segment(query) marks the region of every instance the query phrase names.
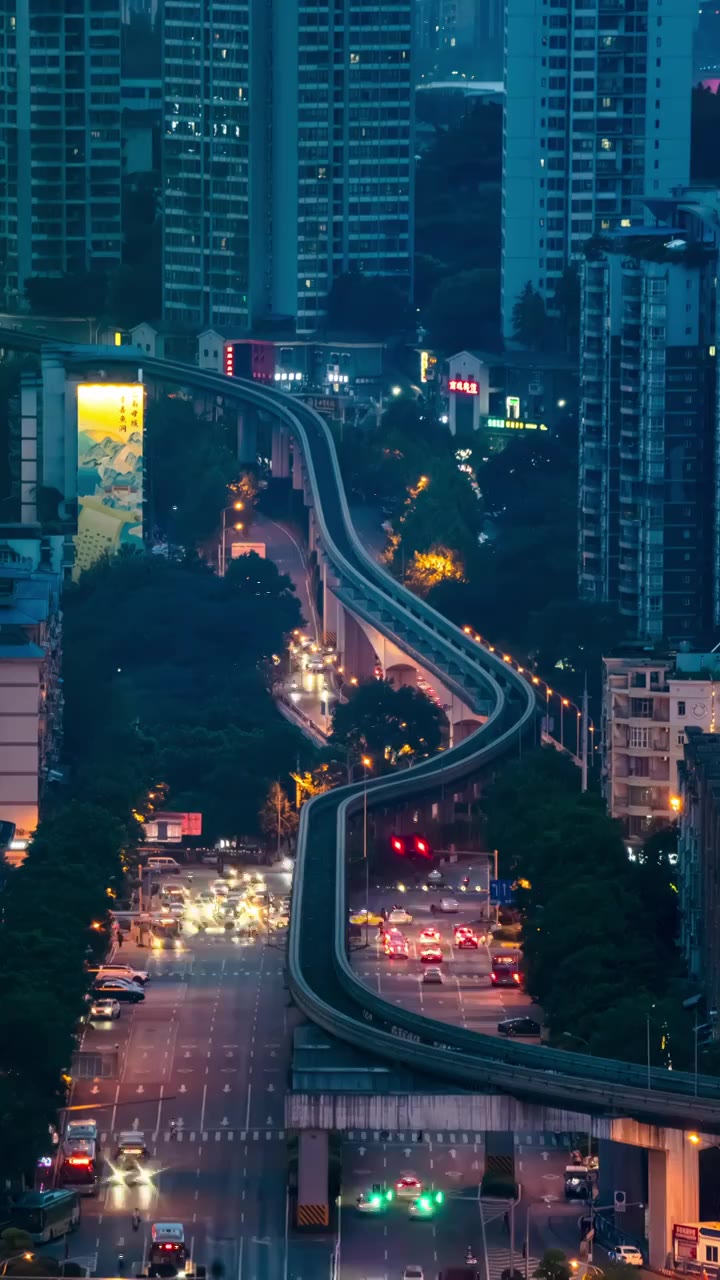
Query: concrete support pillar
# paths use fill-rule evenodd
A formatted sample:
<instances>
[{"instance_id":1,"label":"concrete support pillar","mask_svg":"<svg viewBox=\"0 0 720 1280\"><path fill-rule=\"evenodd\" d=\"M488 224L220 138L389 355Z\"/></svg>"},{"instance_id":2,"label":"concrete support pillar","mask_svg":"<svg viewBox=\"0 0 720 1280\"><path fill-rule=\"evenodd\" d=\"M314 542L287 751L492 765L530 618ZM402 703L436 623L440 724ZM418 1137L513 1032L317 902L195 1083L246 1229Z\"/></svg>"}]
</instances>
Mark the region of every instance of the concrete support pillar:
<instances>
[{"instance_id":1,"label":"concrete support pillar","mask_svg":"<svg viewBox=\"0 0 720 1280\"><path fill-rule=\"evenodd\" d=\"M294 490L301 491L304 489L304 475L301 450L296 446L292 452L292 486Z\"/></svg>"},{"instance_id":2,"label":"concrete support pillar","mask_svg":"<svg viewBox=\"0 0 720 1280\"><path fill-rule=\"evenodd\" d=\"M75 472L75 482L71 490L67 489L66 455L69 431L67 430L65 397L66 385L65 371L61 357L44 354L42 358L42 412L43 434L41 455L42 461L41 485L56 489L66 498L74 498L77 490L77 425L76 402L73 406L73 417L75 425L75 436L70 464Z\"/></svg>"},{"instance_id":3,"label":"concrete support pillar","mask_svg":"<svg viewBox=\"0 0 720 1280\"><path fill-rule=\"evenodd\" d=\"M313 508L311 507L308 514L308 547L311 554L315 551L317 546L317 530L316 521Z\"/></svg>"},{"instance_id":4,"label":"concrete support pillar","mask_svg":"<svg viewBox=\"0 0 720 1280\"><path fill-rule=\"evenodd\" d=\"M345 618L343 660L346 681L355 676L360 683L372 677L375 665L375 653L363 629L352 615L346 612Z\"/></svg>"},{"instance_id":5,"label":"concrete support pillar","mask_svg":"<svg viewBox=\"0 0 720 1280\"><path fill-rule=\"evenodd\" d=\"M684 1131L666 1129L663 1134L670 1147L665 1150L648 1150L648 1234L650 1267L658 1269L667 1265L667 1255L672 1251L672 1228L674 1223L691 1223L699 1220L699 1149L689 1142Z\"/></svg>"},{"instance_id":6,"label":"concrete support pillar","mask_svg":"<svg viewBox=\"0 0 720 1280\"><path fill-rule=\"evenodd\" d=\"M248 406L238 409L237 418L237 438L238 460L243 463L254 464L257 460L258 453L257 436L257 415L254 409Z\"/></svg>"},{"instance_id":7,"label":"concrete support pillar","mask_svg":"<svg viewBox=\"0 0 720 1280\"><path fill-rule=\"evenodd\" d=\"M616 1225L627 1234L629 1242L638 1243L645 1237L645 1206L647 1202L647 1154L643 1146L600 1138L598 1144L599 1168L599 1190L598 1205L613 1206L615 1190L625 1191L627 1208L624 1214L617 1216ZM612 1211L608 1216L612 1219Z\"/></svg>"},{"instance_id":8,"label":"concrete support pillar","mask_svg":"<svg viewBox=\"0 0 720 1280\"><path fill-rule=\"evenodd\" d=\"M337 581L328 566L327 561L323 559L322 564L322 607L324 642L336 644L337 640L339 602L333 593L332 588L337 585Z\"/></svg>"},{"instance_id":9,"label":"concrete support pillar","mask_svg":"<svg viewBox=\"0 0 720 1280\"><path fill-rule=\"evenodd\" d=\"M345 626L345 610L341 603L337 598L333 596L336 609L336 651L338 655L338 665L343 666L345 670L345 651L346 647Z\"/></svg>"},{"instance_id":10,"label":"concrete support pillar","mask_svg":"<svg viewBox=\"0 0 720 1280\"><path fill-rule=\"evenodd\" d=\"M272 442L271 465L273 479L288 478L290 474L290 462L289 433L287 428L277 425L273 425L272 432Z\"/></svg>"}]
</instances>

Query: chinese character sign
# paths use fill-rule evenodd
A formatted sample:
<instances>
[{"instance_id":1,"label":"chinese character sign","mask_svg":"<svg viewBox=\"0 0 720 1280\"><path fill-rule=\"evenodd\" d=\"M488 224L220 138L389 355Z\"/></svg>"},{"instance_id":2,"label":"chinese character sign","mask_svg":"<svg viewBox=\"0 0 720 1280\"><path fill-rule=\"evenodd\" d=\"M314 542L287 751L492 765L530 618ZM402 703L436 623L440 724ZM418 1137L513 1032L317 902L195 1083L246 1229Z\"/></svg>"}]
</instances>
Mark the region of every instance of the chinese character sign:
<instances>
[{"instance_id":1,"label":"chinese character sign","mask_svg":"<svg viewBox=\"0 0 720 1280\"><path fill-rule=\"evenodd\" d=\"M465 380L452 377L449 381L449 390L452 392L477 396L479 394L478 383L474 380Z\"/></svg>"},{"instance_id":2,"label":"chinese character sign","mask_svg":"<svg viewBox=\"0 0 720 1280\"><path fill-rule=\"evenodd\" d=\"M142 384L79 384L77 391L78 438L78 530L75 540L76 560L74 574L75 578L106 552L114 552L124 545L142 547L144 389Z\"/></svg>"}]
</instances>

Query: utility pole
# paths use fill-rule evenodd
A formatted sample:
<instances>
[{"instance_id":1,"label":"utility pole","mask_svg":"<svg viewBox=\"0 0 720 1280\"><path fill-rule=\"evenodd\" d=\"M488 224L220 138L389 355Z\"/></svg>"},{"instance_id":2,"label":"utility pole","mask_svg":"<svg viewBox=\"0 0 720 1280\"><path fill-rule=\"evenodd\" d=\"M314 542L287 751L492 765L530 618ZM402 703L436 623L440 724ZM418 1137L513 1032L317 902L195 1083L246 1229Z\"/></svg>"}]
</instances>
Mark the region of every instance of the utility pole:
<instances>
[{"instance_id":1,"label":"utility pole","mask_svg":"<svg viewBox=\"0 0 720 1280\"><path fill-rule=\"evenodd\" d=\"M582 792L586 792L588 784L588 705L587 672L585 674L582 709L582 747L581 751L582 765L582 777L581 788Z\"/></svg>"}]
</instances>

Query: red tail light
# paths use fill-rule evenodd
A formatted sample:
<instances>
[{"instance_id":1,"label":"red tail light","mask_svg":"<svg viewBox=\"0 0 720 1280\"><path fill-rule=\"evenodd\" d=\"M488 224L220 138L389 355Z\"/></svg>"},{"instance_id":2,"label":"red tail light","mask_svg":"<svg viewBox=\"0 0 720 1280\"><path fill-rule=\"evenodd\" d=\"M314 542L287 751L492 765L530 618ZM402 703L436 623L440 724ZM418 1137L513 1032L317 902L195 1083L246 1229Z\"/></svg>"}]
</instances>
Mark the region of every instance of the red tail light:
<instances>
[{"instance_id":1,"label":"red tail light","mask_svg":"<svg viewBox=\"0 0 720 1280\"><path fill-rule=\"evenodd\" d=\"M391 837L391 847L394 852L401 855L405 854L405 843L400 837Z\"/></svg>"},{"instance_id":2,"label":"red tail light","mask_svg":"<svg viewBox=\"0 0 720 1280\"><path fill-rule=\"evenodd\" d=\"M516 971L513 975L513 978L514 982L519 984L520 980L520 975Z\"/></svg>"},{"instance_id":3,"label":"red tail light","mask_svg":"<svg viewBox=\"0 0 720 1280\"><path fill-rule=\"evenodd\" d=\"M67 1163L72 1166L79 1167L89 1167L91 1163L91 1159L88 1157L69 1157Z\"/></svg>"}]
</instances>

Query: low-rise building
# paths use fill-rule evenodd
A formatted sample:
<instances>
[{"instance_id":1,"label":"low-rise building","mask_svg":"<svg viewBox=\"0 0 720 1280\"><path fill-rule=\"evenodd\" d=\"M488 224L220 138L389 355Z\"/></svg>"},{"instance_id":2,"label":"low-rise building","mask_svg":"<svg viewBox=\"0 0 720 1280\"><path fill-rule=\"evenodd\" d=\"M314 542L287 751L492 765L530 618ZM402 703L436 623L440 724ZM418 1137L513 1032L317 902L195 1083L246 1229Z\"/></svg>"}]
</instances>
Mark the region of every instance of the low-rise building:
<instances>
[{"instance_id":1,"label":"low-rise building","mask_svg":"<svg viewBox=\"0 0 720 1280\"><path fill-rule=\"evenodd\" d=\"M634 655L603 658L604 668L602 724L602 767L603 787L610 814L621 821L629 840L638 843L676 818L680 806L678 767L682 759L688 725L707 735L715 731L720 693L720 654L679 653L673 656Z\"/></svg>"},{"instance_id":2,"label":"low-rise building","mask_svg":"<svg viewBox=\"0 0 720 1280\"><path fill-rule=\"evenodd\" d=\"M56 775L61 743L62 718L60 589L63 569L63 535L41 536L39 529L25 530L8 526L0 529L0 822L12 824L15 828L9 855L21 857L37 823L45 787Z\"/></svg>"}]
</instances>

